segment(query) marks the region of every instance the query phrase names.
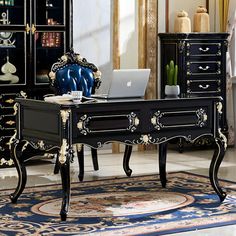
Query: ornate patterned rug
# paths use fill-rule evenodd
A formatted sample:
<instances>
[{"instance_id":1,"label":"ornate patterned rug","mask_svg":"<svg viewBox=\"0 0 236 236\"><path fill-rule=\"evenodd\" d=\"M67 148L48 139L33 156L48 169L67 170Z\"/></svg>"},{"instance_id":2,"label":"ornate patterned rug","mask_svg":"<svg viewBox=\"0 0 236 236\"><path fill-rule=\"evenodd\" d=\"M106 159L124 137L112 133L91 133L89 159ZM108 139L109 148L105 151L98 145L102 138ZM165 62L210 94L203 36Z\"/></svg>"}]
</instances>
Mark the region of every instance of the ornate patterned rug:
<instances>
[{"instance_id":1,"label":"ornate patterned rug","mask_svg":"<svg viewBox=\"0 0 236 236\"><path fill-rule=\"evenodd\" d=\"M108 236L117 235L162 235L174 233L233 224L236 224L236 183L225 181L219 181L227 190L228 195L224 202L220 204L219 200L212 188L209 179L205 177L184 172L168 173L168 179L167 188L163 189L161 187L158 175L124 178L84 182L80 183L72 183L72 194L69 215L66 222L61 222L59 215L61 204L61 185L42 186L33 188L26 188L24 192L19 199L17 204L10 203L9 194L14 190L8 190L0 191L0 235L90 235Z\"/></svg>"}]
</instances>

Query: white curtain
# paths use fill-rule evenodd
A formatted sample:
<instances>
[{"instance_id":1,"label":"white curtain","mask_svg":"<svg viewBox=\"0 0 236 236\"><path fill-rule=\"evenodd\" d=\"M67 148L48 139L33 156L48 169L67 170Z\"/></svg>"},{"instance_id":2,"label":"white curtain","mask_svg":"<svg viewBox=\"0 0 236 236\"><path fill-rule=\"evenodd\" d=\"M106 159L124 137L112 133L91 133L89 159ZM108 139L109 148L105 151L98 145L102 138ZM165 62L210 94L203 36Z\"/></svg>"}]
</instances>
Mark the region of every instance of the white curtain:
<instances>
[{"instance_id":1,"label":"white curtain","mask_svg":"<svg viewBox=\"0 0 236 236\"><path fill-rule=\"evenodd\" d=\"M229 49L227 53L227 59L226 63L227 67L226 69L227 75L227 99L226 97L227 105L227 111L228 129L229 133L228 138L228 145L234 145L235 141L234 132L235 125L234 110L235 104L232 102L234 102L233 95L232 78L236 75L236 57L235 53L236 45L235 39L236 41L236 11L234 11L229 18L227 25L227 32L230 34L228 39L229 43Z\"/></svg>"}]
</instances>

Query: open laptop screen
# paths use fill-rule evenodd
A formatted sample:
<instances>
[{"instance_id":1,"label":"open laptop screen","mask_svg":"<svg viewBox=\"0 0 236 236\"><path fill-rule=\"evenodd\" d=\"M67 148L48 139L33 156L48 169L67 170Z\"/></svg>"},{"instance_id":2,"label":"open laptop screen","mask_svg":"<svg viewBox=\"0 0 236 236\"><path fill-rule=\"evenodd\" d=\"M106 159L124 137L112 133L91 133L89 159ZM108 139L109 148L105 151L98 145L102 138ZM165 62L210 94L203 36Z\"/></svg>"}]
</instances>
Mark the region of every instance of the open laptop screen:
<instances>
[{"instance_id":1,"label":"open laptop screen","mask_svg":"<svg viewBox=\"0 0 236 236\"><path fill-rule=\"evenodd\" d=\"M92 97L103 98L139 98L144 97L150 73L150 69L115 69L117 70L113 70L112 79L108 94L104 95L96 95Z\"/></svg>"}]
</instances>

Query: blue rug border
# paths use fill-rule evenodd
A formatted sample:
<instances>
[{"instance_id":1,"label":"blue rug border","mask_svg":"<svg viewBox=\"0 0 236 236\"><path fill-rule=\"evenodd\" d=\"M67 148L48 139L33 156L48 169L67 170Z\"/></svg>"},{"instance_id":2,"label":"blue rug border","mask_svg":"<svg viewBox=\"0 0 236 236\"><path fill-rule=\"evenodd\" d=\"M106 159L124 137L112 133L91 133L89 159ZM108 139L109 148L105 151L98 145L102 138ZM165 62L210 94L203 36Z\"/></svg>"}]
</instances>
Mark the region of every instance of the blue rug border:
<instances>
[{"instance_id":1,"label":"blue rug border","mask_svg":"<svg viewBox=\"0 0 236 236\"><path fill-rule=\"evenodd\" d=\"M181 228L181 230L176 229L163 231L161 233L159 232L153 233L149 233L145 234L145 233L133 235L134 236L156 236L169 235L179 233L177 234L181 233L195 231L205 230L214 228L218 228L226 226L234 225L236 223L236 219L235 221L232 221L226 222L223 224L222 225L218 223L210 224L206 227L204 226L200 226L197 228L193 227L187 228Z\"/></svg>"}]
</instances>

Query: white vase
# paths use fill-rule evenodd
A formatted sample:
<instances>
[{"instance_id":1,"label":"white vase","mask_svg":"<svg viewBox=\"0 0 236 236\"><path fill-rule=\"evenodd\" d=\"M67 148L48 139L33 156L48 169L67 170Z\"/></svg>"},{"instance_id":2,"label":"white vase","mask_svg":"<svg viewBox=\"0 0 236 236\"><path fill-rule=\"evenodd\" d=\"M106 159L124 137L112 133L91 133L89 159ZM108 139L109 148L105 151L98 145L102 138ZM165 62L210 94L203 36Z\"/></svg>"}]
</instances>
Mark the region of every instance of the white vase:
<instances>
[{"instance_id":1,"label":"white vase","mask_svg":"<svg viewBox=\"0 0 236 236\"><path fill-rule=\"evenodd\" d=\"M179 94L180 94L180 89L179 85L175 85L169 86L171 85L166 85L165 88L165 92L166 98L178 98Z\"/></svg>"}]
</instances>

